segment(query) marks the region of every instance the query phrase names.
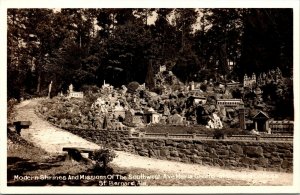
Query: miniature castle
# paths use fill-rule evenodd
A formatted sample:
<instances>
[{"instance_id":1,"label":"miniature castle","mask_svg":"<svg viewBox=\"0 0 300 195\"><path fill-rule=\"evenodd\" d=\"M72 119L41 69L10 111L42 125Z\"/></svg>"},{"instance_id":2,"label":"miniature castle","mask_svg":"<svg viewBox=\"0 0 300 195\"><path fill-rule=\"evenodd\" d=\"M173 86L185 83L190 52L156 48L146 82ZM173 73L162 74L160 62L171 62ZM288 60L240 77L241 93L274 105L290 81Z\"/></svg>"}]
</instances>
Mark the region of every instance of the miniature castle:
<instances>
[{"instance_id":1,"label":"miniature castle","mask_svg":"<svg viewBox=\"0 0 300 195\"><path fill-rule=\"evenodd\" d=\"M254 72L252 75L252 77L248 77L246 73L244 77L243 86L246 87L253 88L256 84L256 76Z\"/></svg>"}]
</instances>

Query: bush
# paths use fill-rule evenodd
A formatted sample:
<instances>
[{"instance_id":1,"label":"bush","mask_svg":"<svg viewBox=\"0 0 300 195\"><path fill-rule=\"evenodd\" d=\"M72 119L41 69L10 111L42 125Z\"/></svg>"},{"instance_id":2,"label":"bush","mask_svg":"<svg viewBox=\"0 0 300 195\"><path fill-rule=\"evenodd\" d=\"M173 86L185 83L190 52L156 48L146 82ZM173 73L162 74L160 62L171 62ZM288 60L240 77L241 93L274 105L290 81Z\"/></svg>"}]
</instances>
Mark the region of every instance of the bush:
<instances>
[{"instance_id":1,"label":"bush","mask_svg":"<svg viewBox=\"0 0 300 195\"><path fill-rule=\"evenodd\" d=\"M205 84L201 84L200 89L204 92L208 91L207 90L207 85Z\"/></svg>"},{"instance_id":2,"label":"bush","mask_svg":"<svg viewBox=\"0 0 300 195\"><path fill-rule=\"evenodd\" d=\"M139 83L135 81L131 82L130 82L127 87L128 88L128 92L131 93L135 93L139 86Z\"/></svg>"},{"instance_id":3,"label":"bush","mask_svg":"<svg viewBox=\"0 0 300 195\"><path fill-rule=\"evenodd\" d=\"M95 85L83 85L81 88L81 92L82 90L84 94L94 93L98 93L100 90L100 88Z\"/></svg>"},{"instance_id":4,"label":"bush","mask_svg":"<svg viewBox=\"0 0 300 195\"><path fill-rule=\"evenodd\" d=\"M108 168L107 167L108 163L112 161L116 156L116 154L113 150L107 149L100 149L95 151L94 151L91 156L91 160L92 159L96 161L96 168L103 168L104 170Z\"/></svg>"},{"instance_id":5,"label":"bush","mask_svg":"<svg viewBox=\"0 0 300 195\"><path fill-rule=\"evenodd\" d=\"M14 117L14 107L18 102L17 100L13 98L14 99L10 99L7 103L7 118L9 122L12 121L13 121Z\"/></svg>"},{"instance_id":6,"label":"bush","mask_svg":"<svg viewBox=\"0 0 300 195\"><path fill-rule=\"evenodd\" d=\"M85 105L86 107L90 107L97 99L99 96L99 94L87 94L85 97Z\"/></svg>"}]
</instances>

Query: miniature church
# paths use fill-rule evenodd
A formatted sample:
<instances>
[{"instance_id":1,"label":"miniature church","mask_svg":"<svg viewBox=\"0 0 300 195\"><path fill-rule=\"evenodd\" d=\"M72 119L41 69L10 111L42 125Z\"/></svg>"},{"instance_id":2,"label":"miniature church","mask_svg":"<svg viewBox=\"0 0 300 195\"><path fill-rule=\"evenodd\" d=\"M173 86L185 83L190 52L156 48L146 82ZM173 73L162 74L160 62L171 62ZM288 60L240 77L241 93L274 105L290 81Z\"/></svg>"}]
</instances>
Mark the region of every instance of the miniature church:
<instances>
[{"instance_id":1,"label":"miniature church","mask_svg":"<svg viewBox=\"0 0 300 195\"><path fill-rule=\"evenodd\" d=\"M252 77L248 77L246 73L244 77L243 86L246 87L253 88L256 84L256 76L254 72L252 75Z\"/></svg>"}]
</instances>

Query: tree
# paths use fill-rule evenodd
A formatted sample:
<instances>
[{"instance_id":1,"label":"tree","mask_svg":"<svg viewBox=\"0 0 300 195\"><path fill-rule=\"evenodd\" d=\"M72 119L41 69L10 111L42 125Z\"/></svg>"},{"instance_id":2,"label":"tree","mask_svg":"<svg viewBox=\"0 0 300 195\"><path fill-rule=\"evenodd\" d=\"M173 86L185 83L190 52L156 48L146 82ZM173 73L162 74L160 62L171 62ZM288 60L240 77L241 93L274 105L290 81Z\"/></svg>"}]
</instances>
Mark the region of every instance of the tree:
<instances>
[{"instance_id":1,"label":"tree","mask_svg":"<svg viewBox=\"0 0 300 195\"><path fill-rule=\"evenodd\" d=\"M154 89L155 85L154 78L154 74L152 64L152 59L150 59L147 70L147 74L146 76L145 83L148 88L148 89L152 91Z\"/></svg>"},{"instance_id":2,"label":"tree","mask_svg":"<svg viewBox=\"0 0 300 195\"><path fill-rule=\"evenodd\" d=\"M293 30L292 26L293 20L293 13L292 9L249 9L244 15L243 19L244 25L244 32L242 42L242 47L241 60L238 71L243 75L243 73L262 72L266 72L279 66L285 76L291 76L292 60L293 57L292 52L292 40Z\"/></svg>"}]
</instances>

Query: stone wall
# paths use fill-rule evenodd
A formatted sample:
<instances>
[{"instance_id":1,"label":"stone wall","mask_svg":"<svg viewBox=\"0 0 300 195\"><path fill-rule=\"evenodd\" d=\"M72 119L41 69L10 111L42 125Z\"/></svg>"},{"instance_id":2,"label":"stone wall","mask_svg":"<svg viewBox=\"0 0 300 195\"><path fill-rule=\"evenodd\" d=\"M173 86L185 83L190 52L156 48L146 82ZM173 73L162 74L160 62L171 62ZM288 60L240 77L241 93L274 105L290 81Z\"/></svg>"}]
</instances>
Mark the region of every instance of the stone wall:
<instances>
[{"instance_id":1,"label":"stone wall","mask_svg":"<svg viewBox=\"0 0 300 195\"><path fill-rule=\"evenodd\" d=\"M247 168L259 170L281 171L288 172L293 172L293 142L265 141L238 141L216 140L169 139L137 138L133 138L129 136L128 131L110 131L88 130L76 130L74 129L69 131L95 143L112 147L116 150L125 151L152 158L164 159L189 163L195 163L226 168Z\"/></svg>"}]
</instances>

